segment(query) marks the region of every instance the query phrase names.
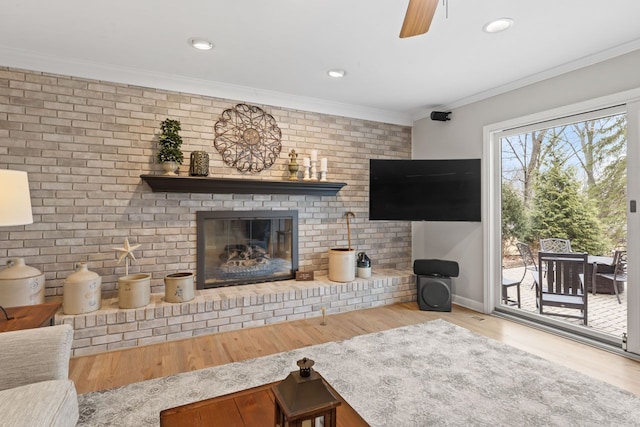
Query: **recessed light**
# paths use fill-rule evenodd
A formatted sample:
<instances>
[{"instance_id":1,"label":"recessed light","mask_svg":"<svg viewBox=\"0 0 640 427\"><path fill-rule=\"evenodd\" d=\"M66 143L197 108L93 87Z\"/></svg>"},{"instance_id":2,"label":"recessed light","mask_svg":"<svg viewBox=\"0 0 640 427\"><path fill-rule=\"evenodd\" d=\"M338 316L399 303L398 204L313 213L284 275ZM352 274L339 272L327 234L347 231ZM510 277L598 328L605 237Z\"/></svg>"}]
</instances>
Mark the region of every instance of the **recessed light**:
<instances>
[{"instance_id":1,"label":"recessed light","mask_svg":"<svg viewBox=\"0 0 640 427\"><path fill-rule=\"evenodd\" d=\"M332 69L327 72L328 75L333 78L341 78L345 76L346 75L346 71L341 69Z\"/></svg>"},{"instance_id":2,"label":"recessed light","mask_svg":"<svg viewBox=\"0 0 640 427\"><path fill-rule=\"evenodd\" d=\"M514 23L513 19L509 18L499 18L488 23L483 26L483 31L487 33L496 33L504 31L511 27Z\"/></svg>"},{"instance_id":3,"label":"recessed light","mask_svg":"<svg viewBox=\"0 0 640 427\"><path fill-rule=\"evenodd\" d=\"M209 50L213 48L213 43L207 40L198 38L193 38L189 39L189 44L193 47L200 50Z\"/></svg>"}]
</instances>

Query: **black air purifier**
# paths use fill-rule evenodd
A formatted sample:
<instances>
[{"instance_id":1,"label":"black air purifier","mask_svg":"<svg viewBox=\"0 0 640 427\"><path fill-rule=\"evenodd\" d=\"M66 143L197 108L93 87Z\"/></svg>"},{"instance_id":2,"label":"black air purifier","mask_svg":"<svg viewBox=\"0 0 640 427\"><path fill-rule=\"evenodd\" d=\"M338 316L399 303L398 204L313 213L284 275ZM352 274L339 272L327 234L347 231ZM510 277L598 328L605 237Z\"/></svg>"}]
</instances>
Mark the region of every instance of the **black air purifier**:
<instances>
[{"instance_id":1,"label":"black air purifier","mask_svg":"<svg viewBox=\"0 0 640 427\"><path fill-rule=\"evenodd\" d=\"M459 267L457 262L444 260L423 260L414 260L414 273L416 274L417 294L417 300L420 311L429 311L450 312L452 299L452 284L451 277L457 277L459 273Z\"/></svg>"}]
</instances>

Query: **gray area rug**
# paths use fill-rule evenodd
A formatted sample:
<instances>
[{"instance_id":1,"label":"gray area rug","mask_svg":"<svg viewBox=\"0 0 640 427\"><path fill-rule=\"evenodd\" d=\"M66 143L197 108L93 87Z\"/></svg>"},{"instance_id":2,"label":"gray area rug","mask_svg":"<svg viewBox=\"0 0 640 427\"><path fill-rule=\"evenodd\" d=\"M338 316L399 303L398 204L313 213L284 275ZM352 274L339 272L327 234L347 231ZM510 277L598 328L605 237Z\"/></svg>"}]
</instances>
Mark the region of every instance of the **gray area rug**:
<instances>
[{"instance_id":1,"label":"gray area rug","mask_svg":"<svg viewBox=\"0 0 640 427\"><path fill-rule=\"evenodd\" d=\"M80 412L79 426L158 426L160 410L284 379L290 371L297 370L295 362L305 356L316 361L315 369L373 426L428 426L435 425L468 426L637 426L640 422L640 398L627 392L512 347L484 337L442 320L429 322L356 337L340 342L317 345L297 350L137 383L126 386L79 396Z\"/></svg>"}]
</instances>

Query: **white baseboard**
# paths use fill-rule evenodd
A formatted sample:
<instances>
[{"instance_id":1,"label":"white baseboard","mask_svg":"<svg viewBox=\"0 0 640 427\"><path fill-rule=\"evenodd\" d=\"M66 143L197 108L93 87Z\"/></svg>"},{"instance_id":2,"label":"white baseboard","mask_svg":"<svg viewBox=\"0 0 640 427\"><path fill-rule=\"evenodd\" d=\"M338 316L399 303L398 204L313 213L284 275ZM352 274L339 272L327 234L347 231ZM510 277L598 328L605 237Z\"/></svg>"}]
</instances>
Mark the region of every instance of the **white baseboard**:
<instances>
[{"instance_id":1,"label":"white baseboard","mask_svg":"<svg viewBox=\"0 0 640 427\"><path fill-rule=\"evenodd\" d=\"M474 300L473 300L455 295L453 295L452 302L457 305L482 313L484 313L484 304Z\"/></svg>"}]
</instances>

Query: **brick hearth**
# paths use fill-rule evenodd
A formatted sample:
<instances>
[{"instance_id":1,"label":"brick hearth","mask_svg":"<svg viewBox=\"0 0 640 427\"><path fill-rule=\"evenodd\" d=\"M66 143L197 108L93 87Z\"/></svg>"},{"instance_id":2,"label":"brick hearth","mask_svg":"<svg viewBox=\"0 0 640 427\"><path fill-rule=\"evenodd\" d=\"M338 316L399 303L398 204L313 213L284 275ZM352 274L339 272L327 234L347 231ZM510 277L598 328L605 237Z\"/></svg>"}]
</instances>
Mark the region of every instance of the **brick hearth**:
<instances>
[{"instance_id":1,"label":"brick hearth","mask_svg":"<svg viewBox=\"0 0 640 427\"><path fill-rule=\"evenodd\" d=\"M103 298L101 310L81 315L69 315L59 314L55 316L55 324L67 323L74 327L76 333L71 353L76 356L193 337L200 335L260 326L274 323L321 316L322 307L330 314L416 300L415 277L409 270L375 270L371 278L345 283L330 282L326 276L317 277L315 281L297 281L293 280L202 290L196 291L196 296L191 302L172 304L164 301L164 294L152 294L150 305L136 309L119 309L117 298Z\"/></svg>"}]
</instances>

